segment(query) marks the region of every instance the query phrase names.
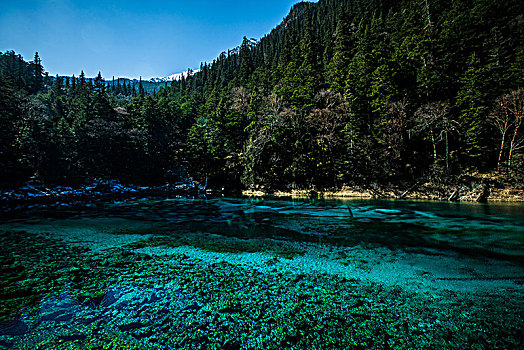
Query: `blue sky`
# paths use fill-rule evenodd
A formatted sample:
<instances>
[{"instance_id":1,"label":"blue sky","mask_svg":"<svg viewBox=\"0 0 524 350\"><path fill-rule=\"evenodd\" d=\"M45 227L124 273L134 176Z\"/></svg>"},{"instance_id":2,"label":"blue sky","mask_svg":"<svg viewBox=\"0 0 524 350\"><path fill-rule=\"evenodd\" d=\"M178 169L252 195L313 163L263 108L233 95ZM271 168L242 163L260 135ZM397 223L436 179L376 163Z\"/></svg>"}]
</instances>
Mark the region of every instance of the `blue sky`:
<instances>
[{"instance_id":1,"label":"blue sky","mask_svg":"<svg viewBox=\"0 0 524 350\"><path fill-rule=\"evenodd\" d=\"M238 1L231 0L215 1L202 0L181 1L91 0L0 0L0 51L14 50L27 60L31 60L37 50L49 74L76 75L83 69L87 76L95 76L100 70L105 78L118 77L160 77L198 67L201 61L211 61L224 51L240 44L243 36L259 38L268 33L285 17L296 0Z\"/></svg>"}]
</instances>

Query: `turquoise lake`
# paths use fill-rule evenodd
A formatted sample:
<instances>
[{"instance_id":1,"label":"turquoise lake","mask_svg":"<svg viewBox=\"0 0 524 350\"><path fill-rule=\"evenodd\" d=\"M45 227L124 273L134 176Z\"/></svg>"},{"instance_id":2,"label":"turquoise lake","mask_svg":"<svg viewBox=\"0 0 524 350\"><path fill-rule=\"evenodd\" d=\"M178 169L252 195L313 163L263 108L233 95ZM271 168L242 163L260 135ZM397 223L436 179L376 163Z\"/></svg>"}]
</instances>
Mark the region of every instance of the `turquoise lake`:
<instances>
[{"instance_id":1,"label":"turquoise lake","mask_svg":"<svg viewBox=\"0 0 524 350\"><path fill-rule=\"evenodd\" d=\"M72 205L36 206L0 214L0 348L11 349L418 349L524 349L524 206L520 204L471 204L416 201L250 198L213 198L207 199L134 200Z\"/></svg>"}]
</instances>

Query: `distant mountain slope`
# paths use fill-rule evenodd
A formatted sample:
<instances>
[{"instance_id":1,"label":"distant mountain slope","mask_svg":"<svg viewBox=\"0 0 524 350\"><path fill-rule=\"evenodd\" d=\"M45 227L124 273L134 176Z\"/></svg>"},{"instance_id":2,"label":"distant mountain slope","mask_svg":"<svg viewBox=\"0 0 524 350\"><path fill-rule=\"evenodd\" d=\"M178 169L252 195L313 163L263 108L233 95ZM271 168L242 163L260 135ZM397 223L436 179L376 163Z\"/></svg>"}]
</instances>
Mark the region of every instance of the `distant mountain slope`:
<instances>
[{"instance_id":1,"label":"distant mountain slope","mask_svg":"<svg viewBox=\"0 0 524 350\"><path fill-rule=\"evenodd\" d=\"M162 82L166 82L177 81L183 78L187 78L188 76L192 76L200 71L200 69L192 70L184 71L186 72L175 73L165 77L160 78L156 78L154 77L149 80L157 83Z\"/></svg>"},{"instance_id":2,"label":"distant mountain slope","mask_svg":"<svg viewBox=\"0 0 524 350\"><path fill-rule=\"evenodd\" d=\"M152 82L159 83L164 82L168 82L181 80L182 78L186 78L195 74L199 73L202 69L194 69L196 70L189 69L188 71L177 73L172 74L168 76L159 78L158 77L154 77L149 80ZM231 55L240 53L241 45L238 46L223 53ZM258 39L254 38L247 39L249 48L253 48L259 43Z\"/></svg>"}]
</instances>

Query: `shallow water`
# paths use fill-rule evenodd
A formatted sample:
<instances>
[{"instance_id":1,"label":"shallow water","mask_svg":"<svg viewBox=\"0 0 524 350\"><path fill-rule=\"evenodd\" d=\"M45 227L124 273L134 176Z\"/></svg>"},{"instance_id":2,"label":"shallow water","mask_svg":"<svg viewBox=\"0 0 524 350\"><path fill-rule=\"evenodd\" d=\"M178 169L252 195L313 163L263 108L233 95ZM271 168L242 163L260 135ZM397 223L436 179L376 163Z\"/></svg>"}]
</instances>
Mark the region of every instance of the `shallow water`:
<instances>
[{"instance_id":1,"label":"shallow water","mask_svg":"<svg viewBox=\"0 0 524 350\"><path fill-rule=\"evenodd\" d=\"M373 200L302 200L217 198L206 199L139 200L71 206L37 207L4 215L1 222L0 348L50 348L58 344L63 347L106 348L125 346L140 348L189 347L199 344L200 348L255 348L306 347L300 338L288 338L285 330L298 321L289 316L288 304L268 303L276 312L288 315L288 321L276 319L272 331L264 320L256 294L276 288L287 288L289 300L295 300L295 279L318 280L317 273L330 274L341 281L354 280L360 283L354 288L400 287L404 292L426 294L430 289L439 295L475 287L475 293L490 293L502 287L509 297L522 296L524 277L524 206L517 204L476 204ZM244 296L239 298L229 284L238 282L244 289ZM522 303L517 301L513 316L522 319ZM329 348L320 334L313 333L320 341L319 348ZM346 299L338 301L344 313ZM316 316L328 311L320 306ZM235 279L228 273L238 268ZM325 289L317 297L327 298ZM422 336L405 331L415 339ZM275 277L277 285L267 286ZM305 284L304 290L318 288ZM274 344L268 339L283 338ZM461 286L448 281L462 281ZM260 316L252 317L247 309ZM489 311L484 317L490 321ZM406 285L417 285L416 290Z\"/></svg>"},{"instance_id":2,"label":"shallow water","mask_svg":"<svg viewBox=\"0 0 524 350\"><path fill-rule=\"evenodd\" d=\"M182 235L186 233L209 233L246 239L251 238L272 238L297 241L309 241L351 246L364 243L374 246L447 249L474 256L512 260L516 262L524 262L524 206L520 204L476 204L374 200L315 200L242 199L221 198L206 200L201 199L145 200L94 204L90 206L71 209L66 207L38 208L22 213L2 224L2 231L26 231L34 233L56 231L66 234L112 233Z\"/></svg>"}]
</instances>

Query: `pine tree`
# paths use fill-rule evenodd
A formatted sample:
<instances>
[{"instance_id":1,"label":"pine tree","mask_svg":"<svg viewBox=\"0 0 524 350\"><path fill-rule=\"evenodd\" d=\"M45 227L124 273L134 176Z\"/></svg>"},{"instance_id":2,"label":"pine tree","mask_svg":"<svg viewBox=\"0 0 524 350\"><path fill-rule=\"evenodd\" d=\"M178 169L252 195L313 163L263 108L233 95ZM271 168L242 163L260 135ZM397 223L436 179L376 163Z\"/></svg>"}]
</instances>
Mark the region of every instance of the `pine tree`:
<instances>
[{"instance_id":1,"label":"pine tree","mask_svg":"<svg viewBox=\"0 0 524 350\"><path fill-rule=\"evenodd\" d=\"M72 91L75 91L76 89L76 82L77 78L76 80L74 73L71 80L71 87Z\"/></svg>"},{"instance_id":2,"label":"pine tree","mask_svg":"<svg viewBox=\"0 0 524 350\"><path fill-rule=\"evenodd\" d=\"M461 107L460 117L461 133L465 138L463 153L467 159L480 159L486 147L483 143L487 110L487 106L486 95L488 91L483 85L485 81L485 70L477 56L474 52L470 57L467 63L467 69L461 80L462 88L458 91L457 100L457 105ZM483 165L476 161L476 165Z\"/></svg>"},{"instance_id":3,"label":"pine tree","mask_svg":"<svg viewBox=\"0 0 524 350\"><path fill-rule=\"evenodd\" d=\"M101 72L100 71L94 81L94 90L97 96L100 97L105 95L105 84L101 74Z\"/></svg>"},{"instance_id":4,"label":"pine tree","mask_svg":"<svg viewBox=\"0 0 524 350\"><path fill-rule=\"evenodd\" d=\"M349 17L345 8L342 8L339 13L335 35L335 52L328 67L327 77L332 89L337 92L343 92L348 68L351 58L352 35L354 31L350 22Z\"/></svg>"},{"instance_id":5,"label":"pine tree","mask_svg":"<svg viewBox=\"0 0 524 350\"><path fill-rule=\"evenodd\" d=\"M244 35L243 40L241 45L239 54L240 62L240 70L239 74L240 78L240 86L247 86L248 82L249 82L249 78L253 70L253 64L251 56L251 50L249 44L249 40Z\"/></svg>"},{"instance_id":6,"label":"pine tree","mask_svg":"<svg viewBox=\"0 0 524 350\"><path fill-rule=\"evenodd\" d=\"M54 83L52 87L52 91L57 94L60 95L62 94L64 86L63 84L63 80L60 76L59 78L58 73L55 78Z\"/></svg>"},{"instance_id":7,"label":"pine tree","mask_svg":"<svg viewBox=\"0 0 524 350\"><path fill-rule=\"evenodd\" d=\"M38 52L35 52L35 54L34 59L32 63L33 67L33 77L32 75L33 81L33 93L36 93L43 90L44 86L44 71Z\"/></svg>"},{"instance_id":8,"label":"pine tree","mask_svg":"<svg viewBox=\"0 0 524 350\"><path fill-rule=\"evenodd\" d=\"M117 83L114 93L116 95L120 95L122 92L122 88L120 82L120 78L117 78Z\"/></svg>"},{"instance_id":9,"label":"pine tree","mask_svg":"<svg viewBox=\"0 0 524 350\"><path fill-rule=\"evenodd\" d=\"M79 84L80 88L84 88L86 84L85 74L84 73L82 69L80 76L79 77Z\"/></svg>"},{"instance_id":10,"label":"pine tree","mask_svg":"<svg viewBox=\"0 0 524 350\"><path fill-rule=\"evenodd\" d=\"M144 96L145 92L142 84L142 80L140 76L139 82L138 91L139 96L142 97Z\"/></svg>"}]
</instances>

